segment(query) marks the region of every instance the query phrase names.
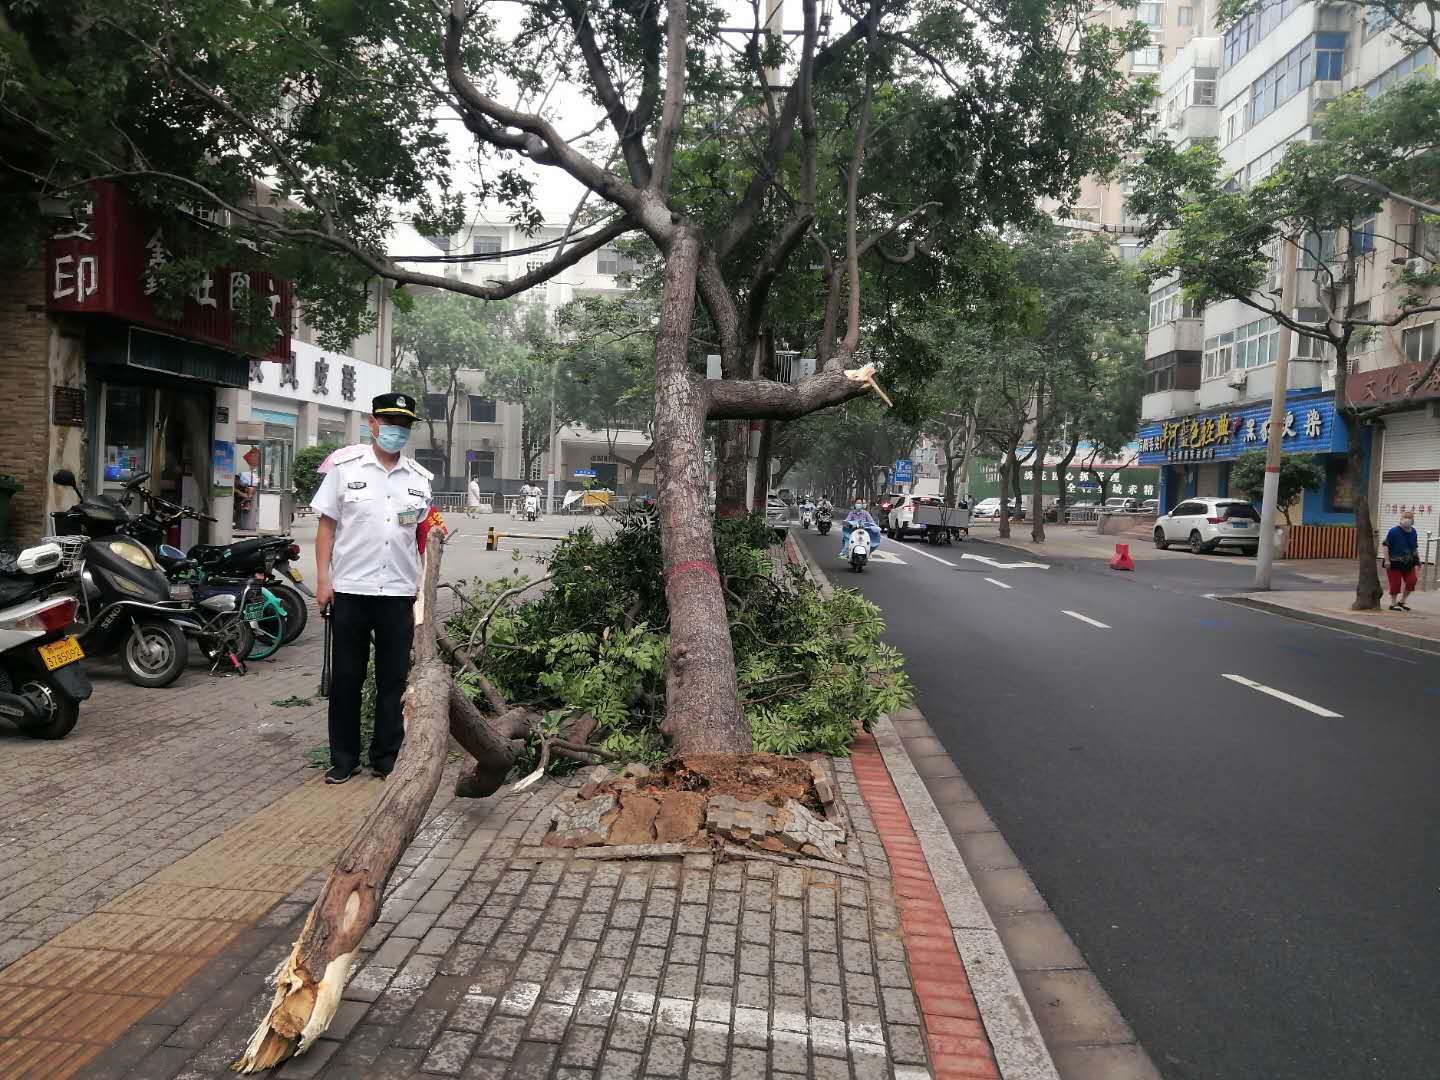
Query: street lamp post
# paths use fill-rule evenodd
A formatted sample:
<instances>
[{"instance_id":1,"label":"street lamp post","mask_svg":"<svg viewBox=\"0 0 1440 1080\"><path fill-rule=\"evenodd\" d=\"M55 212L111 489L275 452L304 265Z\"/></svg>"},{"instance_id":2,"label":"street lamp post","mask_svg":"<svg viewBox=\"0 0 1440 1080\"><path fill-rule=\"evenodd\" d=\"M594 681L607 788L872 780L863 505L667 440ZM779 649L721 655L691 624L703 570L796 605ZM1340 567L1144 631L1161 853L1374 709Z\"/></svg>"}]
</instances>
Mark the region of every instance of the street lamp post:
<instances>
[{"instance_id":1,"label":"street lamp post","mask_svg":"<svg viewBox=\"0 0 1440 1080\"><path fill-rule=\"evenodd\" d=\"M1440 207L1399 194L1377 180L1352 174L1343 174L1335 178L1335 185L1348 190L1368 192L1382 198L1395 201L1430 214L1440 215Z\"/></svg>"}]
</instances>

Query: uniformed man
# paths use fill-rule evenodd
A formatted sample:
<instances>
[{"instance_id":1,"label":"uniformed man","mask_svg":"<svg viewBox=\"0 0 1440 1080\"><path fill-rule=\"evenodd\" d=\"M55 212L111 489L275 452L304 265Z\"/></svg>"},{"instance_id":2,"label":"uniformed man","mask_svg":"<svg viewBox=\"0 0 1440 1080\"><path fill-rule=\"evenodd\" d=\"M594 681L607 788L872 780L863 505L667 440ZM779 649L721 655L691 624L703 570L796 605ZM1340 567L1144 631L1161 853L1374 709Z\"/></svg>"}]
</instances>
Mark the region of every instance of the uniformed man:
<instances>
[{"instance_id":1,"label":"uniformed man","mask_svg":"<svg viewBox=\"0 0 1440 1080\"><path fill-rule=\"evenodd\" d=\"M373 773L383 779L393 769L404 735L401 701L408 673L413 630L412 609L419 582L421 560L416 527L426 520L432 504L431 473L402 452L417 416L413 396L392 392L373 398L369 427L373 442L337 450L311 505L319 517L316 546L318 606L331 605L331 690L329 700L329 738L332 766L325 776L326 783L342 784L359 772L361 700L372 632L375 645L376 716L369 757Z\"/></svg>"}]
</instances>

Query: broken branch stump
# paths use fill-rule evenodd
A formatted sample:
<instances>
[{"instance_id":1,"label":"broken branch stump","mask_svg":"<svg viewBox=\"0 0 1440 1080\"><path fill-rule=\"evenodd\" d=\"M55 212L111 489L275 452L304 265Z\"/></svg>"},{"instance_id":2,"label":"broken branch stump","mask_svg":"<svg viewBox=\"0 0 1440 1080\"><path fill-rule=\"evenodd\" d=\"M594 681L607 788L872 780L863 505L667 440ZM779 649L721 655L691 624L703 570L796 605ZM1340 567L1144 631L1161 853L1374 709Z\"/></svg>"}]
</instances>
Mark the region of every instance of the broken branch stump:
<instances>
[{"instance_id":1,"label":"broken branch stump","mask_svg":"<svg viewBox=\"0 0 1440 1080\"><path fill-rule=\"evenodd\" d=\"M448 746L452 681L450 669L437 652L434 629L436 589L444 539L432 532L425 547L423 584L416 604L415 660L408 677L404 701L406 737L383 794L337 860L288 958L276 973L276 992L269 1012L255 1030L243 1056L233 1064L237 1071L251 1073L266 1070L309 1048L332 1022L361 939L377 919L385 887L401 854L417 832L439 784Z\"/></svg>"}]
</instances>

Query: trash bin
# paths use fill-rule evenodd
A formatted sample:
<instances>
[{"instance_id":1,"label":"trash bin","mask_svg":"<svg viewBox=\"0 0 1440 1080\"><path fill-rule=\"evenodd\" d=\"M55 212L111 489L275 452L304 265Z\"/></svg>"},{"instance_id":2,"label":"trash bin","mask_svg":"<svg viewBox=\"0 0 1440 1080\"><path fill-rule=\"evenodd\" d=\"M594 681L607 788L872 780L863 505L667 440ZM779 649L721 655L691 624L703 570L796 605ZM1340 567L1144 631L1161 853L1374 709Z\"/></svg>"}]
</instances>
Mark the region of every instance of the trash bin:
<instances>
[{"instance_id":1,"label":"trash bin","mask_svg":"<svg viewBox=\"0 0 1440 1080\"><path fill-rule=\"evenodd\" d=\"M12 499L15 494L22 490L24 486L15 480L12 476L0 475L0 542L7 542L12 539L11 509Z\"/></svg>"}]
</instances>

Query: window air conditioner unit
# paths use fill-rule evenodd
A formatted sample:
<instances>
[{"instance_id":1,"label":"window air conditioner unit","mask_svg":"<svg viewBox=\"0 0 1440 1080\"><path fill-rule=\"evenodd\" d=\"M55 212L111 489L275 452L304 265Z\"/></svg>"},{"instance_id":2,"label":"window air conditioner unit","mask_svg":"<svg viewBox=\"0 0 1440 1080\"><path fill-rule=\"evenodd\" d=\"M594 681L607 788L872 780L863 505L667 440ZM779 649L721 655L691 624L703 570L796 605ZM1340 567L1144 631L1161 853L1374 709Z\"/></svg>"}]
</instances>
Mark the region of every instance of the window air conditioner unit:
<instances>
[{"instance_id":1,"label":"window air conditioner unit","mask_svg":"<svg viewBox=\"0 0 1440 1080\"><path fill-rule=\"evenodd\" d=\"M1316 102L1327 102L1337 99L1342 93L1344 84L1339 80L1319 80L1312 84L1312 100Z\"/></svg>"},{"instance_id":2,"label":"window air conditioner unit","mask_svg":"<svg viewBox=\"0 0 1440 1080\"><path fill-rule=\"evenodd\" d=\"M1422 275L1430 272L1430 268L1426 259L1422 257L1414 257L1406 260L1404 264L1405 272L1417 275Z\"/></svg>"},{"instance_id":3,"label":"window air conditioner unit","mask_svg":"<svg viewBox=\"0 0 1440 1080\"><path fill-rule=\"evenodd\" d=\"M1231 388L1237 390L1244 390L1247 384L1247 374L1244 372L1231 372L1226 379L1226 385Z\"/></svg>"},{"instance_id":4,"label":"window air conditioner unit","mask_svg":"<svg viewBox=\"0 0 1440 1080\"><path fill-rule=\"evenodd\" d=\"M492 446L492 439L488 437L485 437L481 439L482 448L486 449L490 449Z\"/></svg>"},{"instance_id":5,"label":"window air conditioner unit","mask_svg":"<svg viewBox=\"0 0 1440 1080\"><path fill-rule=\"evenodd\" d=\"M1333 365L1327 365L1322 371L1320 377L1320 389L1325 392L1333 392L1335 388L1336 371Z\"/></svg>"}]
</instances>

